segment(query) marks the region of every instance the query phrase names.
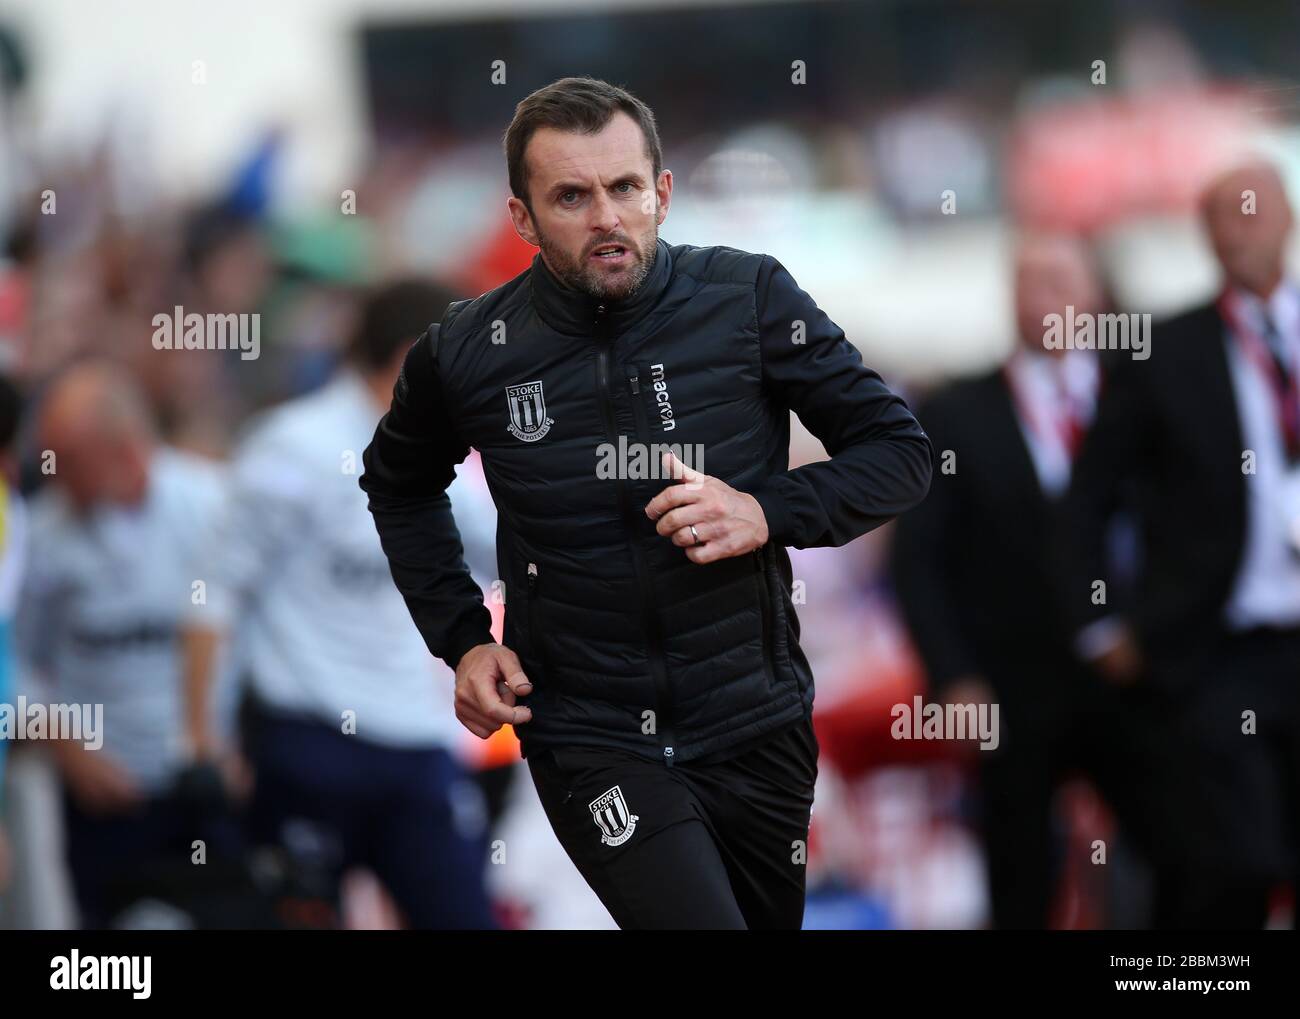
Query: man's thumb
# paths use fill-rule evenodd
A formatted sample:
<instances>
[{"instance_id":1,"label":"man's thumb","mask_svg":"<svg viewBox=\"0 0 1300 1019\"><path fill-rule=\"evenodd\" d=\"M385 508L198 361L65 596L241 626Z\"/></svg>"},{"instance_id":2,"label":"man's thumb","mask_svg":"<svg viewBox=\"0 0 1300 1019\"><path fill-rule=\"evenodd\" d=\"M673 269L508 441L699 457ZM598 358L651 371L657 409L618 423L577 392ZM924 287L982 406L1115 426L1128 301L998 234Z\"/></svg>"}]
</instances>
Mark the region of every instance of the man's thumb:
<instances>
[{"instance_id":1,"label":"man's thumb","mask_svg":"<svg viewBox=\"0 0 1300 1019\"><path fill-rule=\"evenodd\" d=\"M695 482L702 481L704 476L680 460L673 450L669 449L662 455L662 463L664 472L670 479L688 482Z\"/></svg>"}]
</instances>

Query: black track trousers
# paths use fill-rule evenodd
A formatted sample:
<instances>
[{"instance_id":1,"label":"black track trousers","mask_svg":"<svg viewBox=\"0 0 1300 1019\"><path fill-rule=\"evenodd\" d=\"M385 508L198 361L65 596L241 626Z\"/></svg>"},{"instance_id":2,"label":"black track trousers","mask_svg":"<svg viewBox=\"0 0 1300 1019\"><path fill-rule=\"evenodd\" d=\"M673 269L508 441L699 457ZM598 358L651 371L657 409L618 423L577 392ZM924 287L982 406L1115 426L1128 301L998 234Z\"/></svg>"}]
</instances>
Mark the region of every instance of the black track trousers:
<instances>
[{"instance_id":1,"label":"black track trousers","mask_svg":"<svg viewBox=\"0 0 1300 1019\"><path fill-rule=\"evenodd\" d=\"M621 929L799 929L803 921L807 846L819 749L810 719L803 719L724 759L710 757L671 766L621 750L587 747L537 751L527 759L535 786L553 830L575 865Z\"/></svg>"}]
</instances>

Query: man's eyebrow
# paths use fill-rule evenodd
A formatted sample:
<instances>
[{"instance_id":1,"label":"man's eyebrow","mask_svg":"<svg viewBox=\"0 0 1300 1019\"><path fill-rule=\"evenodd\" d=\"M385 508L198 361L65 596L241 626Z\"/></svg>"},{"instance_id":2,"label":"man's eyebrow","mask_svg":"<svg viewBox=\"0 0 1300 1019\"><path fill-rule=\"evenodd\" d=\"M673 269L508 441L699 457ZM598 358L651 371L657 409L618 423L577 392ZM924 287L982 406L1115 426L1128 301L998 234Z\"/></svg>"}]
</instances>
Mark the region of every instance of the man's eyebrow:
<instances>
[{"instance_id":1,"label":"man's eyebrow","mask_svg":"<svg viewBox=\"0 0 1300 1019\"><path fill-rule=\"evenodd\" d=\"M587 185L584 183L568 181L561 181L548 188L548 193L553 195L560 194L570 191L583 191L587 189Z\"/></svg>"},{"instance_id":2,"label":"man's eyebrow","mask_svg":"<svg viewBox=\"0 0 1300 1019\"><path fill-rule=\"evenodd\" d=\"M571 181L560 181L547 189L547 193L553 196L565 193L569 191L585 191L589 189L589 185L585 182ZM637 170L629 170L622 173L610 175L614 184L629 181L643 184L644 179L643 174Z\"/></svg>"}]
</instances>

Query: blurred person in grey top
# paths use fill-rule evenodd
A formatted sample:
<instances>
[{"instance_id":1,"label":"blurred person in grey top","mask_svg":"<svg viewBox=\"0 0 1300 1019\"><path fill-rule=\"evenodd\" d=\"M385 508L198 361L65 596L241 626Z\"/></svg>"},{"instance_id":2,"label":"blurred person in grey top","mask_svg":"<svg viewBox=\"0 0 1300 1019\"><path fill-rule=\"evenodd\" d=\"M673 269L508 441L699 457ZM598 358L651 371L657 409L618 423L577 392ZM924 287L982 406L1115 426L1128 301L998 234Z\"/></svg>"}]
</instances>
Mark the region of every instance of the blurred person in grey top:
<instances>
[{"instance_id":1,"label":"blurred person in grey top","mask_svg":"<svg viewBox=\"0 0 1300 1019\"><path fill-rule=\"evenodd\" d=\"M236 452L227 506L204 564L205 599L192 606L187 630L190 749L198 760L230 759L213 737L208 692L220 645L229 638L247 688L246 748L255 773L249 825L256 840L295 852L307 845L335 895L338 878L349 865L362 864L378 874L412 925L422 927L481 927L493 925L483 885L485 820L482 796L457 757L460 732L452 707L453 672L430 655L395 586L357 479L362 451L387 403L407 349L453 296L431 283L405 280L379 289L366 300L345 363L324 388L272 409L253 422ZM462 481L459 523L471 561L482 566L485 580L493 576L495 513L490 498Z\"/></svg>"},{"instance_id":2,"label":"blurred person in grey top","mask_svg":"<svg viewBox=\"0 0 1300 1019\"><path fill-rule=\"evenodd\" d=\"M29 516L29 559L15 627L17 651L31 681L44 687L40 699L59 704L102 705L102 747L65 739L51 742L65 786L69 862L85 925L98 925L109 919L111 886L158 857L189 852L190 842L201 834L172 794L183 765L179 626L191 597L197 549L220 504L220 467L159 444L145 403L129 377L104 364L86 363L73 368L51 386L40 412L39 433L43 462L50 465L49 483L32 499Z\"/></svg>"}]
</instances>

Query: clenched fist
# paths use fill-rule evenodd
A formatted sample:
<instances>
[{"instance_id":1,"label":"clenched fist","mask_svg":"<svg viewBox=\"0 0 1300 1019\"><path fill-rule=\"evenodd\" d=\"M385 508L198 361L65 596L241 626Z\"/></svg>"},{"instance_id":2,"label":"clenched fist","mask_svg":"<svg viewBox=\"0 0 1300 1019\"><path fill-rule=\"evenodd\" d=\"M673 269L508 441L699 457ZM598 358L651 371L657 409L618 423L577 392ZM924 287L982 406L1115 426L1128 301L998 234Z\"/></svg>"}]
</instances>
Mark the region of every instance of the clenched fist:
<instances>
[{"instance_id":1,"label":"clenched fist","mask_svg":"<svg viewBox=\"0 0 1300 1019\"><path fill-rule=\"evenodd\" d=\"M530 694L533 686L524 673L519 660L513 651L499 644L491 643L475 646L462 656L455 673L455 714L462 724L481 739L487 739L504 724L520 725L531 720L531 709L516 704L516 697Z\"/></svg>"}]
</instances>

